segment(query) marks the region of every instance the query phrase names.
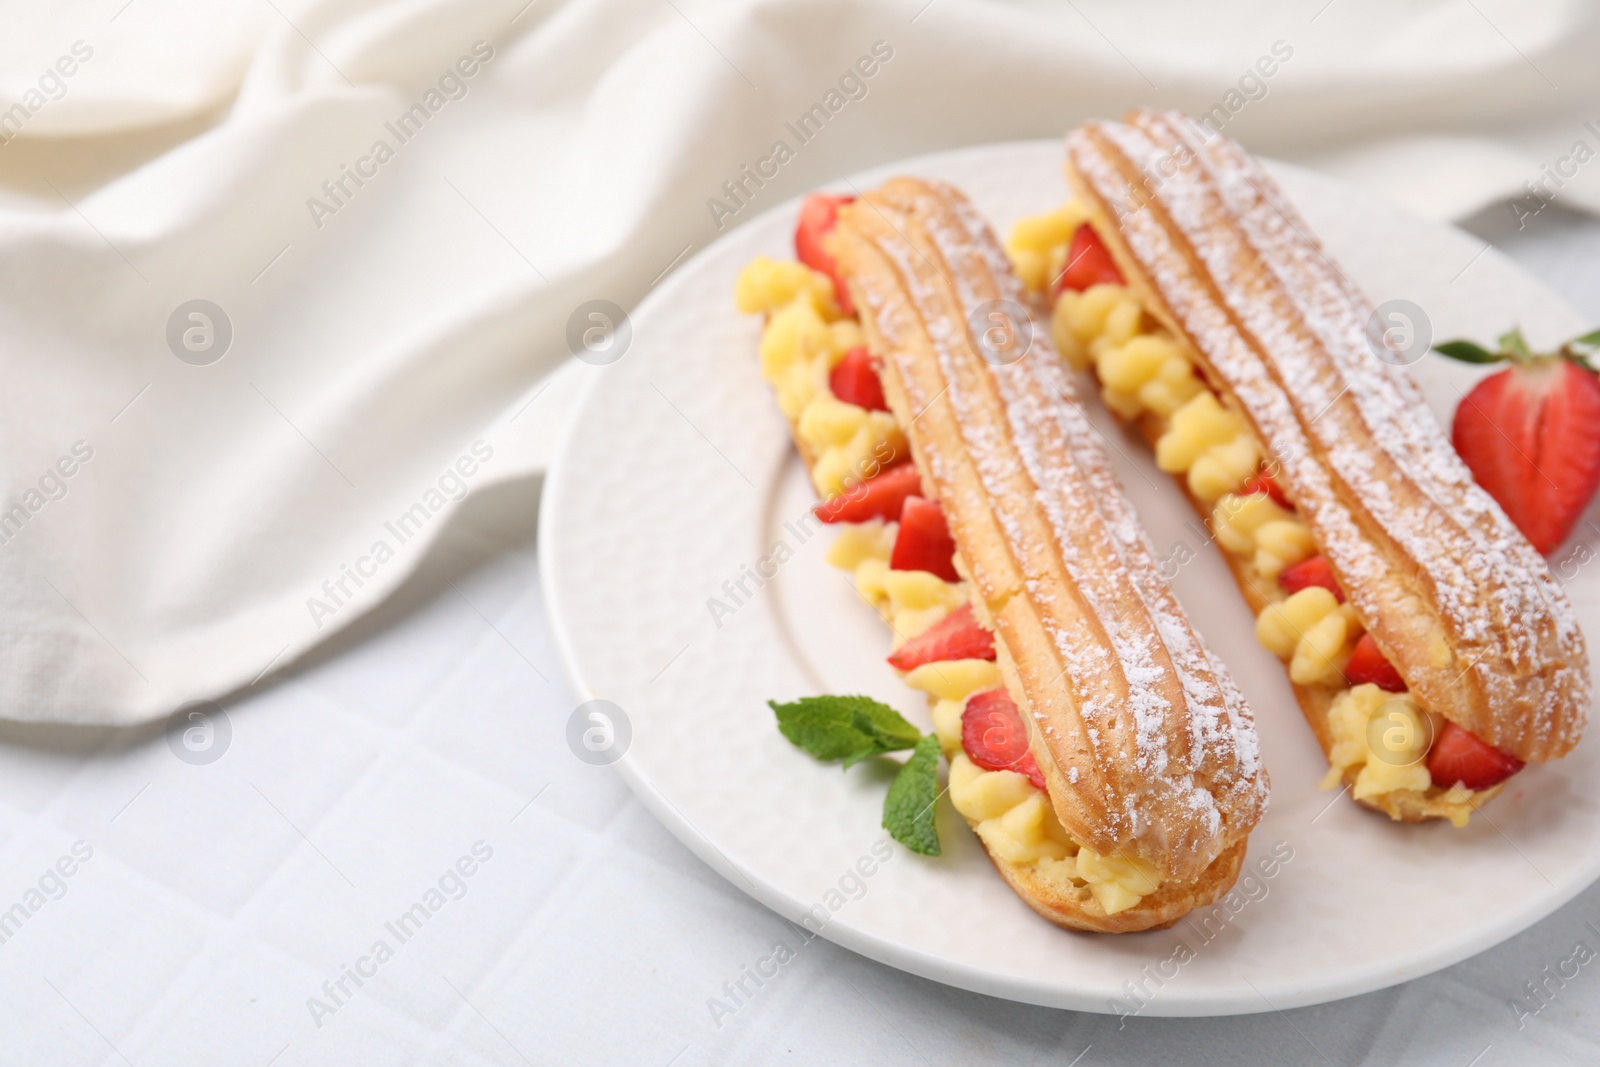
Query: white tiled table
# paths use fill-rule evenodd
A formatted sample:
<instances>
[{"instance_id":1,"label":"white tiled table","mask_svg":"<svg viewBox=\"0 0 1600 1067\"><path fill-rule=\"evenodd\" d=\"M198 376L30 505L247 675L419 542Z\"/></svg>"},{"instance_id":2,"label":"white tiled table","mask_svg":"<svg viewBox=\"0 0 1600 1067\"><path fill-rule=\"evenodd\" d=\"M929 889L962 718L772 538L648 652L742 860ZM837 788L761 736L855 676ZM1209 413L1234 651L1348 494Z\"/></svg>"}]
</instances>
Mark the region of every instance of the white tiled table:
<instances>
[{"instance_id":1,"label":"white tiled table","mask_svg":"<svg viewBox=\"0 0 1600 1067\"><path fill-rule=\"evenodd\" d=\"M158 1065L704 1063L1060 1064L1233 1063L1437 1064L1594 1063L1600 1056L1600 963L1582 968L1522 1030L1508 1001L1581 940L1600 949L1600 887L1512 941L1442 973L1390 990L1316 1008L1212 1020L1116 1019L1020 1006L935 985L815 941L719 1029L705 1002L790 929L703 866L647 815L609 769L586 766L569 753L562 734L575 699L559 675L539 590L532 533L538 486L522 482L473 501L400 596L304 664L225 704L233 734L224 758L200 767L178 760L160 732L0 727L0 912L19 900L80 839L94 851L68 878L44 877L51 895L0 947L0 1063ZM1548 211L1524 234L1500 208L1474 219L1473 229L1507 249L1600 324L1600 223ZM1374 922L1393 922L1428 902L1404 897L1374 898ZM428 918L390 929L417 902ZM379 962L370 953L381 938L393 953Z\"/></svg>"}]
</instances>

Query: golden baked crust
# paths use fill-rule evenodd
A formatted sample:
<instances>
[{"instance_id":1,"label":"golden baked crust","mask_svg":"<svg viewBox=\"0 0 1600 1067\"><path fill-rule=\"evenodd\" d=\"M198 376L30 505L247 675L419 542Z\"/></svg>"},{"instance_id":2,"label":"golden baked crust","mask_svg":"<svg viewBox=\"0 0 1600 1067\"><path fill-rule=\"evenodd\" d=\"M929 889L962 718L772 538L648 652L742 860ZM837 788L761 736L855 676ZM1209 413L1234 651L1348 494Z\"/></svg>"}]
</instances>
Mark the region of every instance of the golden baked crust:
<instances>
[{"instance_id":1,"label":"golden baked crust","mask_svg":"<svg viewBox=\"0 0 1600 1067\"><path fill-rule=\"evenodd\" d=\"M1233 142L1200 134L1180 116L1136 110L1124 123L1089 123L1069 134L1067 176L1124 276L1151 314L1186 344L1205 378L1227 406L1244 415L1275 461L1275 476L1293 500L1361 621L1422 705L1524 761L1542 761L1565 755L1582 735L1591 699L1587 650L1569 603L1538 554L1466 470L1430 413L1411 375L1378 359L1365 338L1372 306L1333 264L1268 174ZM1300 689L1301 707L1327 750L1327 695Z\"/></svg>"},{"instance_id":2,"label":"golden baked crust","mask_svg":"<svg viewBox=\"0 0 1600 1067\"><path fill-rule=\"evenodd\" d=\"M1073 386L1038 323L1027 355L1003 367L984 360L969 325L984 303L1001 298L1025 309L1026 296L993 235L960 193L940 183L902 178L842 208L831 245L859 310L870 349L883 358L883 386L925 482L944 508L980 618L995 631L999 664L1023 716L1056 813L1072 837L1103 856L1142 858L1160 870L1164 886L1129 910L1108 917L1087 894L1061 892L992 856L1008 881L1042 916L1076 928L1117 931L1164 925L1231 886L1247 835L1264 810L1267 789L1252 718L1232 679L1187 622L1077 400Z\"/></svg>"},{"instance_id":3,"label":"golden baked crust","mask_svg":"<svg viewBox=\"0 0 1600 1067\"><path fill-rule=\"evenodd\" d=\"M999 873L1031 909L1051 922L1070 929L1107 933L1126 933L1169 928L1187 913L1218 901L1235 883L1249 843L1243 838L1228 848L1202 872L1198 880L1188 883L1166 882L1131 908L1108 916L1087 886L1074 886L1069 889L1036 874L1032 868L1007 864L991 853L990 858Z\"/></svg>"}]
</instances>

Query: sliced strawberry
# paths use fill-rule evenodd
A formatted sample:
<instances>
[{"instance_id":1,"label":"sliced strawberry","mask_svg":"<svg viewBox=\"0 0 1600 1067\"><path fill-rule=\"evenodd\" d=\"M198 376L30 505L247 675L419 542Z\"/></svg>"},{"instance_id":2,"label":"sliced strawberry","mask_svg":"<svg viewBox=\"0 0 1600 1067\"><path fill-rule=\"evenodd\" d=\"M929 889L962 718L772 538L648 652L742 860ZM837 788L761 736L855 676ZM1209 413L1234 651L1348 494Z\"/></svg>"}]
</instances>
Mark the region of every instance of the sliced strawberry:
<instances>
[{"instance_id":1,"label":"sliced strawberry","mask_svg":"<svg viewBox=\"0 0 1600 1067\"><path fill-rule=\"evenodd\" d=\"M1524 767L1524 762L1493 746L1453 723L1447 721L1429 752L1427 765L1434 784L1441 787L1448 787L1458 782L1471 790L1486 789L1503 781Z\"/></svg>"},{"instance_id":2,"label":"sliced strawberry","mask_svg":"<svg viewBox=\"0 0 1600 1067\"><path fill-rule=\"evenodd\" d=\"M1345 597L1332 573L1331 567L1325 557L1319 554L1287 568L1280 573L1278 580L1281 587L1291 595L1309 586L1320 586L1331 591L1339 602L1343 602Z\"/></svg>"},{"instance_id":3,"label":"sliced strawberry","mask_svg":"<svg viewBox=\"0 0 1600 1067\"><path fill-rule=\"evenodd\" d=\"M1463 399L1455 414L1452 433L1455 447L1478 481L1540 552L1550 554L1566 539L1600 484L1600 377L1573 362L1557 358L1536 358L1486 377Z\"/></svg>"},{"instance_id":4,"label":"sliced strawberry","mask_svg":"<svg viewBox=\"0 0 1600 1067\"><path fill-rule=\"evenodd\" d=\"M1048 792L1046 781L1033 755L1030 750L1016 764L1012 769L1025 775L1035 787L1044 792Z\"/></svg>"},{"instance_id":5,"label":"sliced strawberry","mask_svg":"<svg viewBox=\"0 0 1600 1067\"><path fill-rule=\"evenodd\" d=\"M1024 774L1041 790L1046 790L1045 780L1029 747L1027 731L1015 703L1003 687L971 695L962 716L962 746L973 763L986 770L1009 770Z\"/></svg>"},{"instance_id":6,"label":"sliced strawberry","mask_svg":"<svg viewBox=\"0 0 1600 1067\"><path fill-rule=\"evenodd\" d=\"M955 545L939 504L919 496L906 497L900 517L900 525L889 563L890 569L927 571L949 582L961 581L953 563Z\"/></svg>"},{"instance_id":7,"label":"sliced strawberry","mask_svg":"<svg viewBox=\"0 0 1600 1067\"><path fill-rule=\"evenodd\" d=\"M1368 683L1375 684L1389 692L1404 692L1409 688L1399 673L1381 652L1371 634L1363 634L1356 644L1344 673L1351 686Z\"/></svg>"},{"instance_id":8,"label":"sliced strawberry","mask_svg":"<svg viewBox=\"0 0 1600 1067\"><path fill-rule=\"evenodd\" d=\"M995 660L996 656L993 635L976 621L971 605L967 604L956 609L922 634L910 639L888 657L888 662L899 670L908 671L927 663L963 659Z\"/></svg>"},{"instance_id":9,"label":"sliced strawberry","mask_svg":"<svg viewBox=\"0 0 1600 1067\"><path fill-rule=\"evenodd\" d=\"M909 461L882 470L814 508L814 514L824 523L850 522L859 523L877 519L892 521L899 520L906 499L921 494L921 481L917 468Z\"/></svg>"},{"instance_id":10,"label":"sliced strawberry","mask_svg":"<svg viewBox=\"0 0 1600 1067\"><path fill-rule=\"evenodd\" d=\"M1263 471L1251 477L1242 488L1242 495L1265 494L1269 496L1275 504L1283 508L1293 510L1292 506L1272 476Z\"/></svg>"},{"instance_id":11,"label":"sliced strawberry","mask_svg":"<svg viewBox=\"0 0 1600 1067\"><path fill-rule=\"evenodd\" d=\"M865 347L858 346L848 350L842 359L830 372L829 389L837 399L873 411L888 411L876 364Z\"/></svg>"},{"instance_id":12,"label":"sliced strawberry","mask_svg":"<svg viewBox=\"0 0 1600 1067\"><path fill-rule=\"evenodd\" d=\"M795 236L796 253L801 262L813 269L828 275L833 281L836 302L845 316L854 316L855 312L849 293L844 284L833 255L824 249L823 237L835 227L839 207L852 201L855 197L813 193L803 201Z\"/></svg>"},{"instance_id":13,"label":"sliced strawberry","mask_svg":"<svg viewBox=\"0 0 1600 1067\"><path fill-rule=\"evenodd\" d=\"M1054 289L1058 293L1066 289L1082 291L1096 284L1125 284L1121 274L1099 236L1089 224L1084 223L1076 230L1068 252L1065 267Z\"/></svg>"}]
</instances>

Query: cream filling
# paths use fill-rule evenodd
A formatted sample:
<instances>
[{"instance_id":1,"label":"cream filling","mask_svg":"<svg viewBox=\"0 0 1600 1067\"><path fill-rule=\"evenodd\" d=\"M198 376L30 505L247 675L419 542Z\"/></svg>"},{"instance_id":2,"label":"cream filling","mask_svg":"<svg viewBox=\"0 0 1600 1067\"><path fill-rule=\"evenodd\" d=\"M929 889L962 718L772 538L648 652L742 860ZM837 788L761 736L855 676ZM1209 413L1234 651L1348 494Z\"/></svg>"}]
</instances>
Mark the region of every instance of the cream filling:
<instances>
[{"instance_id":1,"label":"cream filling","mask_svg":"<svg viewBox=\"0 0 1600 1067\"><path fill-rule=\"evenodd\" d=\"M913 637L918 636L969 599L965 583L950 583L928 572L889 569L889 561L898 528L897 524L874 520L860 524L840 523L838 532L825 557L830 564L851 573L859 594L877 609L892 628L895 648Z\"/></svg>"},{"instance_id":2,"label":"cream filling","mask_svg":"<svg viewBox=\"0 0 1600 1067\"><path fill-rule=\"evenodd\" d=\"M848 350L865 342L858 322L841 316L834 299L831 280L799 263L758 257L742 270L736 282L735 299L741 311L766 314L759 348L763 375L775 391L781 412L796 425L797 434L814 457L810 475L819 494L826 500L873 473L886 455L907 453L906 441L890 413L868 410L835 398L828 388L828 374Z\"/></svg>"},{"instance_id":3,"label":"cream filling","mask_svg":"<svg viewBox=\"0 0 1600 1067\"><path fill-rule=\"evenodd\" d=\"M1278 506L1266 493L1242 494L1243 485L1260 469L1265 454L1243 417L1224 406L1199 378L1184 346L1146 313L1128 287L1101 283L1081 292L1065 290L1056 297L1051 320L1052 341L1075 370L1095 369L1106 405L1127 421L1154 418L1161 430L1155 445L1157 466L1184 479L1192 495L1213 507L1211 527L1222 548L1244 563L1250 585L1273 600L1257 615L1256 634L1262 644L1286 662L1295 684L1341 689L1329 709L1330 727L1338 742L1325 788L1337 785L1345 770L1360 767L1355 792L1358 801L1398 793L1412 806L1464 826L1477 794L1456 784L1447 790L1434 786L1420 755L1410 765L1397 769L1392 756L1369 750L1364 721L1357 730L1355 707L1367 708L1369 699L1352 695L1367 688L1384 694L1383 707L1398 700L1415 709L1409 694L1389 694L1375 686L1348 687L1342 672L1364 629L1355 611L1316 586L1286 596L1276 580L1283 570L1318 553L1314 535L1293 511ZM1057 211L1019 222L1007 245L1014 264L1031 289L1042 291L1058 276L1074 231L1089 213L1075 200Z\"/></svg>"},{"instance_id":4,"label":"cream filling","mask_svg":"<svg viewBox=\"0 0 1600 1067\"><path fill-rule=\"evenodd\" d=\"M1373 684L1363 684L1340 691L1329 710L1329 721L1334 743L1330 756L1331 768L1321 784L1326 790L1335 787L1349 774L1354 773L1352 796L1358 800L1398 793L1413 794L1418 813L1446 818L1459 828L1467 826L1471 813L1486 800L1485 791L1474 792L1457 782L1447 789L1434 787L1423 759L1443 720L1424 711L1408 693L1392 694Z\"/></svg>"}]
</instances>

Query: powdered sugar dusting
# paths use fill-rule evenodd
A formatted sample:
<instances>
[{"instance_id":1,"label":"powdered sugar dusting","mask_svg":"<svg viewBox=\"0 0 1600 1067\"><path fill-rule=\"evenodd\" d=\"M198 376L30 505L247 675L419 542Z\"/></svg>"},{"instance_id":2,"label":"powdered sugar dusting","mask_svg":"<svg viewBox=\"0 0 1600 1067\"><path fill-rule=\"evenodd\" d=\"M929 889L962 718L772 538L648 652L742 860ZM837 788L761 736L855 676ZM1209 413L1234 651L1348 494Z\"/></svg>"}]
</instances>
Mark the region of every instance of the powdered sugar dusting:
<instances>
[{"instance_id":1,"label":"powdered sugar dusting","mask_svg":"<svg viewBox=\"0 0 1600 1067\"><path fill-rule=\"evenodd\" d=\"M1070 160L1100 199L1126 205L1127 182L1139 173L1163 175L1145 188L1150 205L1118 212L1118 232L1173 317L1282 466L1280 479L1306 519L1360 616L1427 705L1524 758L1547 758L1570 747L1583 727L1590 699L1583 640L1570 607L1540 558L1472 479L1430 414L1410 373L1377 359L1365 337L1371 306L1321 250L1265 171L1229 141L1205 144L1178 118L1141 113L1128 124L1092 124L1068 137ZM1188 156L1185 165L1160 169L1163 161Z\"/></svg>"}]
</instances>

